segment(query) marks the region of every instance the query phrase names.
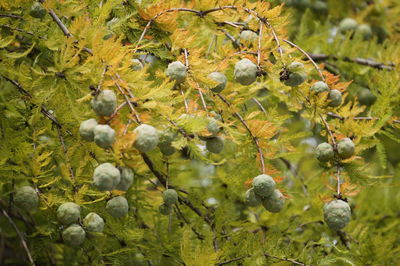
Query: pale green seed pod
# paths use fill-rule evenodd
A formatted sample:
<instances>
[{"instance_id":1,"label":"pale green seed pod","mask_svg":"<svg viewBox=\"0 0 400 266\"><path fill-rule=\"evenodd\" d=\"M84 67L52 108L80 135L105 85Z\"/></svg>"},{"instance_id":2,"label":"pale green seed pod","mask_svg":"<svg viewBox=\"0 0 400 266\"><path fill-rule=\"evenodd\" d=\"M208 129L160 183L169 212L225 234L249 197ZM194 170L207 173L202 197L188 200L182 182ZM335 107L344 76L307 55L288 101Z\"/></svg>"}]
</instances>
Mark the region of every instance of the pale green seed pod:
<instances>
[{"instance_id":1,"label":"pale green seed pod","mask_svg":"<svg viewBox=\"0 0 400 266\"><path fill-rule=\"evenodd\" d=\"M172 205L167 205L164 203L160 205L159 208L159 212L163 215L167 215L171 214L172 210Z\"/></svg>"},{"instance_id":2,"label":"pale green seed pod","mask_svg":"<svg viewBox=\"0 0 400 266\"><path fill-rule=\"evenodd\" d=\"M264 208L268 211L274 213L280 212L282 209L284 205L285 201L285 199L282 193L277 189L275 189L272 194L268 197L263 199L262 203L263 203Z\"/></svg>"},{"instance_id":3,"label":"pale green seed pod","mask_svg":"<svg viewBox=\"0 0 400 266\"><path fill-rule=\"evenodd\" d=\"M344 138L337 143L337 148L339 157L343 159L351 158L350 157L354 155L355 150L355 146L352 140L348 138Z\"/></svg>"},{"instance_id":4,"label":"pale green seed pod","mask_svg":"<svg viewBox=\"0 0 400 266\"><path fill-rule=\"evenodd\" d=\"M217 137L209 138L206 141L206 148L209 152L214 153L219 153L223 150L224 146L224 139L218 136Z\"/></svg>"},{"instance_id":5,"label":"pale green seed pod","mask_svg":"<svg viewBox=\"0 0 400 266\"><path fill-rule=\"evenodd\" d=\"M117 98L115 94L112 90L103 90L96 96L98 97L93 98L91 102L92 107L96 114L100 116L111 116L114 112L117 106Z\"/></svg>"},{"instance_id":6,"label":"pale green seed pod","mask_svg":"<svg viewBox=\"0 0 400 266\"><path fill-rule=\"evenodd\" d=\"M250 30L245 30L240 33L240 40L242 40L248 42L253 42L257 40L258 40L258 34Z\"/></svg>"},{"instance_id":7,"label":"pale green seed pod","mask_svg":"<svg viewBox=\"0 0 400 266\"><path fill-rule=\"evenodd\" d=\"M106 205L106 209L110 215L116 218L119 218L124 216L128 213L129 207L128 203L125 197L121 196L117 196L119 197L115 197L108 201Z\"/></svg>"},{"instance_id":8,"label":"pale green seed pod","mask_svg":"<svg viewBox=\"0 0 400 266\"><path fill-rule=\"evenodd\" d=\"M376 96L368 89L364 88L358 92L358 99L360 104L363 105L369 106L373 104L376 100Z\"/></svg>"},{"instance_id":9,"label":"pale green seed pod","mask_svg":"<svg viewBox=\"0 0 400 266\"><path fill-rule=\"evenodd\" d=\"M101 217L97 214L93 212L90 212L83 220L84 229L90 232L103 232L104 226L104 221L102 217Z\"/></svg>"},{"instance_id":10,"label":"pale green seed pod","mask_svg":"<svg viewBox=\"0 0 400 266\"><path fill-rule=\"evenodd\" d=\"M161 153L167 156L169 156L175 153L176 149L172 146L172 143L175 139L177 135L176 133L169 130L164 130L159 136L159 141L158 146L160 149Z\"/></svg>"},{"instance_id":11,"label":"pale green seed pod","mask_svg":"<svg viewBox=\"0 0 400 266\"><path fill-rule=\"evenodd\" d=\"M131 66L132 70L137 71L138 71L142 70L144 66L143 66L142 62L138 59L132 59L131 62Z\"/></svg>"},{"instance_id":12,"label":"pale green seed pod","mask_svg":"<svg viewBox=\"0 0 400 266\"><path fill-rule=\"evenodd\" d=\"M356 31L356 35L357 34L362 36L364 40L367 40L371 38L372 36L372 31L371 27L367 24L361 24L357 27Z\"/></svg>"},{"instance_id":13,"label":"pale green seed pod","mask_svg":"<svg viewBox=\"0 0 400 266\"><path fill-rule=\"evenodd\" d=\"M316 0L312 6L312 8L316 13L321 14L326 14L328 10L328 8L327 3L326 3L322 1L317 0L317 2Z\"/></svg>"},{"instance_id":14,"label":"pale green seed pod","mask_svg":"<svg viewBox=\"0 0 400 266\"><path fill-rule=\"evenodd\" d=\"M123 191L127 191L129 189L133 182L134 176L133 172L130 168L124 167L122 167L120 173L121 177L120 181L116 187L115 189Z\"/></svg>"},{"instance_id":15,"label":"pale green seed pod","mask_svg":"<svg viewBox=\"0 0 400 266\"><path fill-rule=\"evenodd\" d=\"M255 188L251 188L246 191L245 197L245 201L247 205L253 207L257 206L261 204L261 198L255 194L254 189Z\"/></svg>"},{"instance_id":16,"label":"pale green seed pod","mask_svg":"<svg viewBox=\"0 0 400 266\"><path fill-rule=\"evenodd\" d=\"M236 81L243 85L249 85L256 81L257 75L257 66L250 60L245 58L239 61L235 64L234 72L234 76Z\"/></svg>"},{"instance_id":17,"label":"pale green seed pod","mask_svg":"<svg viewBox=\"0 0 400 266\"><path fill-rule=\"evenodd\" d=\"M104 148L111 148L111 147L115 140L115 131L108 125L98 125L94 127L94 141L99 147Z\"/></svg>"},{"instance_id":18,"label":"pale green seed pod","mask_svg":"<svg viewBox=\"0 0 400 266\"><path fill-rule=\"evenodd\" d=\"M288 77L284 82L285 85L295 87L295 86L299 86L301 84L307 79L307 75L303 64L299 62L293 62L287 67L288 73L289 71Z\"/></svg>"},{"instance_id":19,"label":"pale green seed pod","mask_svg":"<svg viewBox=\"0 0 400 266\"><path fill-rule=\"evenodd\" d=\"M268 175L264 174L258 176L253 179L253 187L254 191L259 197L264 198L271 196L274 191L276 184L272 177Z\"/></svg>"},{"instance_id":20,"label":"pale green seed pod","mask_svg":"<svg viewBox=\"0 0 400 266\"><path fill-rule=\"evenodd\" d=\"M356 30L358 25L357 21L351 18L346 18L342 20L339 25L339 31L343 33L347 31L352 31Z\"/></svg>"},{"instance_id":21,"label":"pale green seed pod","mask_svg":"<svg viewBox=\"0 0 400 266\"><path fill-rule=\"evenodd\" d=\"M153 127L149 125L145 124L141 124L141 125L136 128L135 128L134 132L136 135L136 139L134 144L135 148L142 152L148 152L152 150L157 147L159 140L159 135L156 129Z\"/></svg>"},{"instance_id":22,"label":"pale green seed pod","mask_svg":"<svg viewBox=\"0 0 400 266\"><path fill-rule=\"evenodd\" d=\"M330 91L329 87L326 83L322 81L319 81L315 83L311 86L310 90L315 92L318 93L324 92L328 92Z\"/></svg>"},{"instance_id":23,"label":"pale green seed pod","mask_svg":"<svg viewBox=\"0 0 400 266\"><path fill-rule=\"evenodd\" d=\"M14 197L14 203L20 208L26 211L33 211L37 209L38 207L39 202L39 198L34 188L33 188L29 186L24 186L17 189L15 194Z\"/></svg>"},{"instance_id":24,"label":"pale green seed pod","mask_svg":"<svg viewBox=\"0 0 400 266\"><path fill-rule=\"evenodd\" d=\"M166 75L177 82L178 83L180 83L184 81L186 77L187 74L186 67L184 64L179 61L176 61L169 64L167 69L166 71Z\"/></svg>"},{"instance_id":25,"label":"pale green seed pod","mask_svg":"<svg viewBox=\"0 0 400 266\"><path fill-rule=\"evenodd\" d=\"M207 126L207 130L211 133L211 136L209 137L213 137L217 136L217 135L220 131L220 127L217 121L213 118L209 117L208 120L209 121Z\"/></svg>"},{"instance_id":26,"label":"pale green seed pod","mask_svg":"<svg viewBox=\"0 0 400 266\"><path fill-rule=\"evenodd\" d=\"M98 124L96 120L97 119L90 119L83 121L80 125L79 132L82 138L83 139L87 141L94 141L94 129Z\"/></svg>"},{"instance_id":27,"label":"pale green seed pod","mask_svg":"<svg viewBox=\"0 0 400 266\"><path fill-rule=\"evenodd\" d=\"M30 16L34 17L35 18L42 18L46 15L47 11L46 10L39 2L35 2L31 7L30 12L29 11Z\"/></svg>"},{"instance_id":28,"label":"pale green seed pod","mask_svg":"<svg viewBox=\"0 0 400 266\"><path fill-rule=\"evenodd\" d=\"M168 206L170 206L178 202L178 196L177 192L173 189L168 189L163 192L163 196L164 204Z\"/></svg>"},{"instance_id":29,"label":"pale green seed pod","mask_svg":"<svg viewBox=\"0 0 400 266\"><path fill-rule=\"evenodd\" d=\"M80 225L76 224L73 224L63 230L62 234L62 238L65 244L73 247L77 247L82 245L85 239L86 235L85 231L83 229Z\"/></svg>"},{"instance_id":30,"label":"pale green seed pod","mask_svg":"<svg viewBox=\"0 0 400 266\"><path fill-rule=\"evenodd\" d=\"M72 202L69 202L61 204L57 210L57 218L62 224L67 225L78 222L80 218L80 206Z\"/></svg>"},{"instance_id":31,"label":"pale green seed pod","mask_svg":"<svg viewBox=\"0 0 400 266\"><path fill-rule=\"evenodd\" d=\"M323 209L324 215L324 219L328 226L333 230L337 231L345 227L349 222L351 218L351 211L350 207L348 203L342 200L334 200L330 202L325 204Z\"/></svg>"},{"instance_id":32,"label":"pale green seed pod","mask_svg":"<svg viewBox=\"0 0 400 266\"><path fill-rule=\"evenodd\" d=\"M98 190L103 191L110 191L116 188L116 187L120 182L121 178L119 170L111 164L109 163L103 163L96 167L93 174L93 184Z\"/></svg>"},{"instance_id":33,"label":"pale green seed pod","mask_svg":"<svg viewBox=\"0 0 400 266\"><path fill-rule=\"evenodd\" d=\"M335 107L337 107L341 105L342 101L342 93L339 91L335 89L329 92L329 94L328 98L329 102L328 106Z\"/></svg>"},{"instance_id":34,"label":"pale green seed pod","mask_svg":"<svg viewBox=\"0 0 400 266\"><path fill-rule=\"evenodd\" d=\"M320 144L316 147L316 151L315 153L318 160L322 162L327 162L333 159L334 157L334 151L332 145L328 143L325 142Z\"/></svg>"},{"instance_id":35,"label":"pale green seed pod","mask_svg":"<svg viewBox=\"0 0 400 266\"><path fill-rule=\"evenodd\" d=\"M212 81L218 82L218 85L213 88L211 88L212 91L216 93L219 93L225 89L227 83L227 79L225 75L223 73L217 72L213 72L208 75L208 78L214 80Z\"/></svg>"}]
</instances>

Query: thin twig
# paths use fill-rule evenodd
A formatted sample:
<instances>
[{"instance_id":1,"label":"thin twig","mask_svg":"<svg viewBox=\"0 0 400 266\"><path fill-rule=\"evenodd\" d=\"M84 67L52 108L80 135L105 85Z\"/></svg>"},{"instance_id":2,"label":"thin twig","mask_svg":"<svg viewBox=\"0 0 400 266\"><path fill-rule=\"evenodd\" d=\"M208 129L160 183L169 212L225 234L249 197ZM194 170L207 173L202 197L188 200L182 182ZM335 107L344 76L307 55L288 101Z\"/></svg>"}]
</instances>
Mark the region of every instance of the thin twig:
<instances>
[{"instance_id":1,"label":"thin twig","mask_svg":"<svg viewBox=\"0 0 400 266\"><path fill-rule=\"evenodd\" d=\"M11 30L20 32L36 37L40 39L46 40L46 38L41 36L37 36L33 33L22 29L18 28L3 24L1 24L0 27L6 28Z\"/></svg>"},{"instance_id":2,"label":"thin twig","mask_svg":"<svg viewBox=\"0 0 400 266\"><path fill-rule=\"evenodd\" d=\"M23 21L23 17L19 16L20 15L10 14L0 14L0 17L6 17L13 18L22 19Z\"/></svg>"},{"instance_id":3,"label":"thin twig","mask_svg":"<svg viewBox=\"0 0 400 266\"><path fill-rule=\"evenodd\" d=\"M290 263L298 265L306 266L307 265L303 263L295 260L293 259L287 258L283 258L279 257L266 253L263 254L265 255L263 256L272 258L282 261L292 262Z\"/></svg>"},{"instance_id":4,"label":"thin twig","mask_svg":"<svg viewBox=\"0 0 400 266\"><path fill-rule=\"evenodd\" d=\"M255 136L254 135L247 123L243 118L238 112L233 112L233 115L238 118L243 125L246 129L252 138L256 146L258 153L259 154L262 168L262 172L265 173L266 169L265 167L264 156L261 147L260 147L258 138ZM215 94L229 107L231 107L231 103L223 96L220 94Z\"/></svg>"},{"instance_id":5,"label":"thin twig","mask_svg":"<svg viewBox=\"0 0 400 266\"><path fill-rule=\"evenodd\" d=\"M283 41L294 47L306 56L307 58L313 65L317 71L319 75L320 76L322 81L325 81L325 78L320 68L319 67L310 55L300 47L292 42L284 39Z\"/></svg>"},{"instance_id":6,"label":"thin twig","mask_svg":"<svg viewBox=\"0 0 400 266\"><path fill-rule=\"evenodd\" d=\"M121 87L117 81L117 80L113 79L115 78L113 76L112 78L115 84L120 92L124 97L126 102L130 108L133 114L135 119L138 124L141 124L141 121L139 116L132 104L130 100L127 95L126 95Z\"/></svg>"},{"instance_id":7,"label":"thin twig","mask_svg":"<svg viewBox=\"0 0 400 266\"><path fill-rule=\"evenodd\" d=\"M189 111L187 100L184 93L182 88L180 88L180 92L182 96L184 101L185 111L187 114Z\"/></svg>"},{"instance_id":8,"label":"thin twig","mask_svg":"<svg viewBox=\"0 0 400 266\"><path fill-rule=\"evenodd\" d=\"M22 234L14 222L8 214L4 209L2 209L2 213L6 218L8 221L12 226L17 233L21 241L23 247L27 255L29 261L32 266L35 266L35 264L29 249L23 235Z\"/></svg>"},{"instance_id":9,"label":"thin twig","mask_svg":"<svg viewBox=\"0 0 400 266\"><path fill-rule=\"evenodd\" d=\"M316 61L321 61L332 60L337 61L341 60L346 62L350 62L375 68L379 69L380 70L388 70L390 71L394 69L395 65L394 63L389 63L387 64L379 62L376 61L371 59L357 58L351 58L347 57L339 58L338 57L333 55L319 54L309 54L311 58L312 58Z\"/></svg>"},{"instance_id":10,"label":"thin twig","mask_svg":"<svg viewBox=\"0 0 400 266\"><path fill-rule=\"evenodd\" d=\"M258 43L257 56L257 66L260 67L261 53L261 48L262 32L262 28L263 24L260 20L259 27Z\"/></svg>"}]
</instances>

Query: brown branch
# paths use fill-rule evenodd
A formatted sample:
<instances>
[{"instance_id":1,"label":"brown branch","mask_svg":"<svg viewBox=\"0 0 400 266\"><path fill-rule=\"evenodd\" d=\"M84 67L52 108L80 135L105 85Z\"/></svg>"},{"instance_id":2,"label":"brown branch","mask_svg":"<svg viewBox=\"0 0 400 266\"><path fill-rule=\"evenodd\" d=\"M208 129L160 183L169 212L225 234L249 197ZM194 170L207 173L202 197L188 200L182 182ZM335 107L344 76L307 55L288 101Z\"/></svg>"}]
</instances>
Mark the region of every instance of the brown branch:
<instances>
[{"instance_id":1,"label":"brown branch","mask_svg":"<svg viewBox=\"0 0 400 266\"><path fill-rule=\"evenodd\" d=\"M67 27L65 25L55 13L52 9L49 9L49 13L58 26L62 31L66 37L72 37L72 35L69 31Z\"/></svg>"},{"instance_id":2,"label":"brown branch","mask_svg":"<svg viewBox=\"0 0 400 266\"><path fill-rule=\"evenodd\" d=\"M35 266L35 264L29 249L23 235L22 234L14 222L8 214L4 209L2 209L2 213L6 218L8 221L12 226L18 235L25 251L29 261L32 266Z\"/></svg>"},{"instance_id":3,"label":"brown branch","mask_svg":"<svg viewBox=\"0 0 400 266\"><path fill-rule=\"evenodd\" d=\"M376 61L371 59L357 58L351 58L347 57L339 58L338 57L334 55L318 54L308 54L316 61L322 61L331 60L338 61L342 60L342 61L354 63L371 67L381 70L390 70L388 71L394 70L395 64L393 63L389 63L387 64L379 62Z\"/></svg>"},{"instance_id":4,"label":"brown branch","mask_svg":"<svg viewBox=\"0 0 400 266\"><path fill-rule=\"evenodd\" d=\"M141 124L141 121L139 116L132 104L130 100L116 80L115 80L113 76L112 79L120 92L124 97L126 102L130 108L133 114L135 119L138 124Z\"/></svg>"},{"instance_id":5,"label":"brown branch","mask_svg":"<svg viewBox=\"0 0 400 266\"><path fill-rule=\"evenodd\" d=\"M15 18L23 20L23 17L19 16L20 15L10 14L0 14L0 17L4 17Z\"/></svg>"},{"instance_id":6,"label":"brown branch","mask_svg":"<svg viewBox=\"0 0 400 266\"><path fill-rule=\"evenodd\" d=\"M37 36L33 33L22 29L18 28L3 24L1 24L0 27L6 28L11 30L20 32L36 37L40 39L46 40L47 39L41 36Z\"/></svg>"},{"instance_id":7,"label":"brown branch","mask_svg":"<svg viewBox=\"0 0 400 266\"><path fill-rule=\"evenodd\" d=\"M369 116L365 117L356 117L350 118L354 120L364 121L375 120L379 120L379 118L378 117L374 117ZM330 117L338 119L342 121L349 118L344 117L334 113L330 112L329 112L326 114ZM392 119L393 123L400 123L400 120L393 120Z\"/></svg>"}]
</instances>

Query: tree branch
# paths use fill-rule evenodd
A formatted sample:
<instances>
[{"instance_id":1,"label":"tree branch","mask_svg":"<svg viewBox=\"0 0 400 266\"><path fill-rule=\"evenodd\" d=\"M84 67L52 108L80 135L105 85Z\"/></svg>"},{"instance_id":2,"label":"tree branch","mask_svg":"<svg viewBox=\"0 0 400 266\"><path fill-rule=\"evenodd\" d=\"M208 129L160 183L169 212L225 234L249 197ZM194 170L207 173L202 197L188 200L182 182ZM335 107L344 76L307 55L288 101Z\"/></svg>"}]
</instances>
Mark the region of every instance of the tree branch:
<instances>
[{"instance_id":1,"label":"tree branch","mask_svg":"<svg viewBox=\"0 0 400 266\"><path fill-rule=\"evenodd\" d=\"M342 60L342 61L354 63L371 67L381 70L390 70L388 71L394 70L395 64L393 63L389 63L387 64L375 61L371 59L357 58L351 58L347 57L339 58L338 57L334 55L318 54L309 54L312 59L316 61L322 61L331 60L338 61Z\"/></svg>"},{"instance_id":2,"label":"tree branch","mask_svg":"<svg viewBox=\"0 0 400 266\"><path fill-rule=\"evenodd\" d=\"M6 218L8 221L12 226L18 235L25 251L29 261L32 266L35 266L35 264L29 249L23 235L22 234L14 222L8 214L4 209L2 209L2 213Z\"/></svg>"}]
</instances>

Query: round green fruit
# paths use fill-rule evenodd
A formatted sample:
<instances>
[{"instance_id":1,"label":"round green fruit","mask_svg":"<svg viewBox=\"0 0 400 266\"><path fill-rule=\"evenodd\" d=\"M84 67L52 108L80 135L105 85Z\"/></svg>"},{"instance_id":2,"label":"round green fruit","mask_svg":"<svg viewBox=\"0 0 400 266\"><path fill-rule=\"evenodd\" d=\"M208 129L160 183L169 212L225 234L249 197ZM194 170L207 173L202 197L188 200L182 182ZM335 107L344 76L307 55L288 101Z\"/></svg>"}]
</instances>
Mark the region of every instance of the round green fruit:
<instances>
[{"instance_id":1,"label":"round green fruit","mask_svg":"<svg viewBox=\"0 0 400 266\"><path fill-rule=\"evenodd\" d=\"M258 34L250 30L245 30L240 33L240 40L242 40L248 42L253 42L257 40L258 40Z\"/></svg>"},{"instance_id":2,"label":"round green fruit","mask_svg":"<svg viewBox=\"0 0 400 266\"><path fill-rule=\"evenodd\" d=\"M224 141L223 138L219 137L214 137L206 140L206 148L209 152L214 153L220 153L223 149L224 145Z\"/></svg>"},{"instance_id":3,"label":"round green fruit","mask_svg":"<svg viewBox=\"0 0 400 266\"><path fill-rule=\"evenodd\" d=\"M80 125L79 132L82 138L87 141L94 141L94 129L98 124L96 120L97 119L90 119L83 121Z\"/></svg>"},{"instance_id":4,"label":"round green fruit","mask_svg":"<svg viewBox=\"0 0 400 266\"><path fill-rule=\"evenodd\" d=\"M63 224L67 225L78 222L80 218L80 206L72 202L69 202L61 204L57 210L57 219Z\"/></svg>"},{"instance_id":5,"label":"round green fruit","mask_svg":"<svg viewBox=\"0 0 400 266\"><path fill-rule=\"evenodd\" d=\"M312 4L312 8L316 13L321 14L326 14L328 10L328 7L326 3L322 1L317 1L319 0L315 1L313 5Z\"/></svg>"},{"instance_id":6,"label":"round green fruit","mask_svg":"<svg viewBox=\"0 0 400 266\"><path fill-rule=\"evenodd\" d=\"M132 70L137 71L142 70L144 66L143 66L142 62L138 59L132 59L131 62L132 65L131 66Z\"/></svg>"},{"instance_id":7,"label":"round green fruit","mask_svg":"<svg viewBox=\"0 0 400 266\"><path fill-rule=\"evenodd\" d=\"M220 127L217 121L213 118L209 117L208 120L209 121L207 126L207 130L211 133L211 137L213 137L217 136L217 135L220 131Z\"/></svg>"},{"instance_id":8,"label":"round green fruit","mask_svg":"<svg viewBox=\"0 0 400 266\"><path fill-rule=\"evenodd\" d=\"M26 211L33 211L37 209L38 207L39 202L39 198L34 188L33 188L29 186L24 186L17 189L14 196L14 203L20 208Z\"/></svg>"},{"instance_id":9,"label":"round green fruit","mask_svg":"<svg viewBox=\"0 0 400 266\"><path fill-rule=\"evenodd\" d=\"M141 125L136 128L135 128L134 132L136 135L136 139L134 144L135 148L142 152L148 152L152 150L157 147L159 140L159 136L157 130L153 127L149 125L145 124L141 124Z\"/></svg>"},{"instance_id":10,"label":"round green fruit","mask_svg":"<svg viewBox=\"0 0 400 266\"><path fill-rule=\"evenodd\" d=\"M186 66L182 63L180 61L176 61L169 64L168 67L166 71L166 75L177 82L178 83L180 83L184 81L186 77Z\"/></svg>"},{"instance_id":11,"label":"round green fruit","mask_svg":"<svg viewBox=\"0 0 400 266\"><path fill-rule=\"evenodd\" d=\"M104 148L110 148L114 142L115 140L115 131L108 125L96 125L94 129L94 141L99 147Z\"/></svg>"},{"instance_id":12,"label":"round green fruit","mask_svg":"<svg viewBox=\"0 0 400 266\"><path fill-rule=\"evenodd\" d=\"M334 157L334 151L332 145L328 143L325 142L320 144L316 147L316 156L319 161L323 162L327 162L333 159Z\"/></svg>"},{"instance_id":13,"label":"round green fruit","mask_svg":"<svg viewBox=\"0 0 400 266\"><path fill-rule=\"evenodd\" d=\"M42 18L46 15L47 11L46 10L39 2L35 2L32 6L30 12L29 11L30 16L34 17L35 18Z\"/></svg>"},{"instance_id":14,"label":"round green fruit","mask_svg":"<svg viewBox=\"0 0 400 266\"><path fill-rule=\"evenodd\" d=\"M372 36L372 31L371 27L367 24L361 24L357 27L356 31L356 35L357 34L363 37L364 40L367 40L371 38Z\"/></svg>"},{"instance_id":15,"label":"round green fruit","mask_svg":"<svg viewBox=\"0 0 400 266\"><path fill-rule=\"evenodd\" d=\"M168 206L170 206L178 202L178 196L177 192L173 189L168 189L163 192L163 196L164 204Z\"/></svg>"},{"instance_id":16,"label":"round green fruit","mask_svg":"<svg viewBox=\"0 0 400 266\"><path fill-rule=\"evenodd\" d=\"M172 206L171 205L161 204L159 207L159 212L163 215L167 215L171 214L172 210Z\"/></svg>"},{"instance_id":17,"label":"round green fruit","mask_svg":"<svg viewBox=\"0 0 400 266\"><path fill-rule=\"evenodd\" d=\"M111 116L114 112L117 106L117 98L115 94L112 90L102 90L96 97L92 99L91 104L92 107L96 114L100 116Z\"/></svg>"},{"instance_id":18,"label":"round green fruit","mask_svg":"<svg viewBox=\"0 0 400 266\"><path fill-rule=\"evenodd\" d=\"M214 91L212 92L219 93L225 89L227 83L227 79L225 75L223 73L217 72L213 72L208 75L208 78L218 83L219 84L210 90Z\"/></svg>"},{"instance_id":19,"label":"round green fruit","mask_svg":"<svg viewBox=\"0 0 400 266\"><path fill-rule=\"evenodd\" d=\"M285 199L282 193L277 189L275 189L272 194L268 197L263 199L262 202L263 205L266 210L273 213L276 213L281 211L284 205L285 201Z\"/></svg>"},{"instance_id":20,"label":"round green fruit","mask_svg":"<svg viewBox=\"0 0 400 266\"><path fill-rule=\"evenodd\" d=\"M315 83L311 86L310 90L315 92L316 93L326 92L330 91L329 87L326 83L322 81L319 81Z\"/></svg>"},{"instance_id":21,"label":"round green fruit","mask_svg":"<svg viewBox=\"0 0 400 266\"><path fill-rule=\"evenodd\" d=\"M120 183L121 179L121 175L119 170L110 163L103 163L96 167L94 171L93 178L93 183L96 188L101 191L110 191L116 188L116 186Z\"/></svg>"},{"instance_id":22,"label":"round green fruit","mask_svg":"<svg viewBox=\"0 0 400 266\"><path fill-rule=\"evenodd\" d=\"M342 20L339 25L339 31L343 33L349 31L354 31L356 30L358 25L357 21L351 18L346 18Z\"/></svg>"},{"instance_id":23,"label":"round green fruit","mask_svg":"<svg viewBox=\"0 0 400 266\"><path fill-rule=\"evenodd\" d=\"M87 231L94 232L103 232L104 225L104 221L102 217L101 217L97 214L93 212L91 212L83 219L83 223L84 227Z\"/></svg>"},{"instance_id":24,"label":"round green fruit","mask_svg":"<svg viewBox=\"0 0 400 266\"><path fill-rule=\"evenodd\" d=\"M305 69L303 64L299 62L293 62L287 67L287 71L289 72L287 79L283 81L285 85L293 87L298 86L304 82L307 78L307 73L306 75Z\"/></svg>"},{"instance_id":25,"label":"round green fruit","mask_svg":"<svg viewBox=\"0 0 400 266\"><path fill-rule=\"evenodd\" d=\"M373 104L376 100L376 96L368 89L364 88L358 92L358 99L360 104L363 105L369 106Z\"/></svg>"},{"instance_id":26,"label":"round green fruit","mask_svg":"<svg viewBox=\"0 0 400 266\"><path fill-rule=\"evenodd\" d=\"M241 60L235 64L234 72L234 76L236 81L243 85L249 85L256 81L257 75L257 66L250 60L245 58Z\"/></svg>"},{"instance_id":27,"label":"round green fruit","mask_svg":"<svg viewBox=\"0 0 400 266\"><path fill-rule=\"evenodd\" d=\"M339 91L335 89L329 92L329 97L328 95L329 102L328 106L335 107L337 107L341 105L342 101L342 93Z\"/></svg>"},{"instance_id":28,"label":"round green fruit","mask_svg":"<svg viewBox=\"0 0 400 266\"><path fill-rule=\"evenodd\" d=\"M72 224L64 230L63 230L62 234L62 238L65 244L73 247L77 247L83 244L86 234L82 227L80 225L76 224Z\"/></svg>"},{"instance_id":29,"label":"round green fruit","mask_svg":"<svg viewBox=\"0 0 400 266\"><path fill-rule=\"evenodd\" d=\"M106 209L110 215L116 218L119 218L124 216L128 213L129 207L128 203L125 197L121 196L117 196L108 201L106 205Z\"/></svg>"},{"instance_id":30,"label":"round green fruit","mask_svg":"<svg viewBox=\"0 0 400 266\"><path fill-rule=\"evenodd\" d=\"M120 173L121 177L120 181L116 187L115 189L123 191L127 191L130 187L132 185L134 176L133 172L130 168L124 167L122 167Z\"/></svg>"},{"instance_id":31,"label":"round green fruit","mask_svg":"<svg viewBox=\"0 0 400 266\"><path fill-rule=\"evenodd\" d=\"M160 133L158 146L160 149L161 153L167 156L169 156L175 153L176 149L172 146L172 142L174 141L176 137L176 133L173 132L169 130L166 130Z\"/></svg>"},{"instance_id":32,"label":"round green fruit","mask_svg":"<svg viewBox=\"0 0 400 266\"><path fill-rule=\"evenodd\" d=\"M246 190L245 199L245 201L247 205L253 207L257 206L261 204L261 200L259 196L256 195L253 188Z\"/></svg>"},{"instance_id":33,"label":"round green fruit","mask_svg":"<svg viewBox=\"0 0 400 266\"><path fill-rule=\"evenodd\" d=\"M349 223L351 216L351 211L350 207L348 203L342 200L334 200L330 202L325 204L323 209L324 215L324 219L328 226L333 230L337 231L343 228Z\"/></svg>"},{"instance_id":34,"label":"round green fruit","mask_svg":"<svg viewBox=\"0 0 400 266\"><path fill-rule=\"evenodd\" d=\"M270 196L271 196L274 191L276 184L272 177L268 175L264 174L258 176L253 179L253 188L256 195L262 198L266 198Z\"/></svg>"},{"instance_id":35,"label":"round green fruit","mask_svg":"<svg viewBox=\"0 0 400 266\"><path fill-rule=\"evenodd\" d=\"M337 143L337 148L339 157L343 159L351 158L350 157L354 155L355 150L355 146L352 140L348 138L344 138Z\"/></svg>"}]
</instances>

